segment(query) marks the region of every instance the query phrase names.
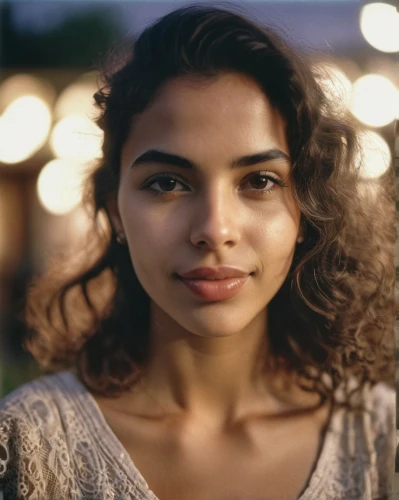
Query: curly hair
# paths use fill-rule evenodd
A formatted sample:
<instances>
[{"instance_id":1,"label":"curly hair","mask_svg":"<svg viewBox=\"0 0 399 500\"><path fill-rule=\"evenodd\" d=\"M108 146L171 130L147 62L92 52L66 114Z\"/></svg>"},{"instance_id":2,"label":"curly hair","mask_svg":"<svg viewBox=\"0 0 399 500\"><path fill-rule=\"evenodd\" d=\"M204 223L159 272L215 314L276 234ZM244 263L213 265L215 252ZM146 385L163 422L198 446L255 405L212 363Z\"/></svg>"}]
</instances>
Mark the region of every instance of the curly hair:
<instances>
[{"instance_id":1,"label":"curly hair","mask_svg":"<svg viewBox=\"0 0 399 500\"><path fill-rule=\"evenodd\" d=\"M99 109L98 125L104 131L103 156L87 178L83 205L91 212L93 227L86 245L72 255L54 256L46 273L33 279L27 293L26 318L28 328L25 345L46 371L73 366L84 384L95 393L112 396L132 388L143 373L150 355L149 330L150 299L136 277L127 246L118 245L107 209L108 200L117 195L121 152L133 118L147 108L165 81L184 75L212 80L230 71L245 74L255 80L285 120L287 139L293 164L291 174L294 196L299 206L305 229L305 242L297 246L287 279L268 305L269 325L268 340L270 355L265 368L289 374L301 381L301 386L320 395L320 401L334 401L337 387L347 387L342 403L348 405L352 395L366 384L394 383L394 243L395 239L394 176L392 168L378 179L368 180L362 177L362 160L358 127L347 112L338 113L336 104L325 94L307 54L292 47L276 29L261 25L242 14L219 8L193 5L173 11L146 28L136 41L129 41L128 50L112 55L102 69L102 85L94 97Z\"/></svg>"}]
</instances>

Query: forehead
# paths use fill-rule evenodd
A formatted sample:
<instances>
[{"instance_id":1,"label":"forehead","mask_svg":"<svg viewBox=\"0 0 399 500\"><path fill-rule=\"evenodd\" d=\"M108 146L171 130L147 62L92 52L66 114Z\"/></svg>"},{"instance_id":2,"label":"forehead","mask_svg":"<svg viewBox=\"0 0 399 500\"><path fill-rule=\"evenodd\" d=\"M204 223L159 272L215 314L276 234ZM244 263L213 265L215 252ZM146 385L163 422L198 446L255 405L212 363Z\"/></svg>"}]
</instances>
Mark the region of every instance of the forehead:
<instances>
[{"instance_id":1,"label":"forehead","mask_svg":"<svg viewBox=\"0 0 399 500\"><path fill-rule=\"evenodd\" d=\"M125 146L130 152L130 156L136 151L153 146L176 149L181 152L186 151L189 156L205 148L208 153L229 150L234 157L255 152L260 148L271 147L278 147L289 153L286 142L285 123L277 109L273 107L258 83L248 76L236 73L228 73L212 79L203 77L186 76L167 81L160 89L149 107L134 119L129 137Z\"/></svg>"},{"instance_id":2,"label":"forehead","mask_svg":"<svg viewBox=\"0 0 399 500\"><path fill-rule=\"evenodd\" d=\"M169 116L184 112L186 117L195 116L218 110L218 114L226 114L233 111L238 115L245 116L246 112L258 113L271 108L269 101L257 82L245 75L236 73L228 73L213 78L186 76L179 77L168 81L161 87L154 101L153 106L158 112L162 111Z\"/></svg>"}]
</instances>

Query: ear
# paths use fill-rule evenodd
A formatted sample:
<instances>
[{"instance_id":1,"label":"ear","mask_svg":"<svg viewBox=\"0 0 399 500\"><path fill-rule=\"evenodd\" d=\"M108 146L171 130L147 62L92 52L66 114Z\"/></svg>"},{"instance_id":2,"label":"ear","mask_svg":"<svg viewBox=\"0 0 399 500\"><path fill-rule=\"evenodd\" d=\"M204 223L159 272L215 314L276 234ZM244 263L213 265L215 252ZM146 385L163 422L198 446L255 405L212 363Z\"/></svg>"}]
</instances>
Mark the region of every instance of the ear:
<instances>
[{"instance_id":1,"label":"ear","mask_svg":"<svg viewBox=\"0 0 399 500\"><path fill-rule=\"evenodd\" d=\"M106 209L113 231L117 234L124 233L124 230L117 203L117 193L112 193L114 194L110 195L106 203Z\"/></svg>"}]
</instances>

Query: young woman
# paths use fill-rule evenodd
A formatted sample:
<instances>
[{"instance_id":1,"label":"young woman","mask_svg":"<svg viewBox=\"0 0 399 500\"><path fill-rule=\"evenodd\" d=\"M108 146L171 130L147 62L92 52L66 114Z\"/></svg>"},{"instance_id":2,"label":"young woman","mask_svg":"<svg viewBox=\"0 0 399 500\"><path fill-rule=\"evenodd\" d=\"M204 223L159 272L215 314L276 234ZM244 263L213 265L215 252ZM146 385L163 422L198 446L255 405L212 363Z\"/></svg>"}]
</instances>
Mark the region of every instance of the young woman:
<instances>
[{"instance_id":1,"label":"young woman","mask_svg":"<svg viewBox=\"0 0 399 500\"><path fill-rule=\"evenodd\" d=\"M217 8L192 6L173 11L145 30L125 57L104 74L105 84L95 96L101 112L98 122L104 132L103 159L89 178L86 201L93 206L96 227L82 255L56 265L30 288L27 317L31 332L26 344L46 371L56 371L20 388L3 400L0 412L0 475L5 498L54 499L226 500L252 499L365 500L388 498L394 457L393 267L394 215L392 171L370 186L362 180L356 127L326 98L305 56L294 50L273 31L235 13ZM106 228L97 222L106 213Z\"/></svg>"}]
</instances>

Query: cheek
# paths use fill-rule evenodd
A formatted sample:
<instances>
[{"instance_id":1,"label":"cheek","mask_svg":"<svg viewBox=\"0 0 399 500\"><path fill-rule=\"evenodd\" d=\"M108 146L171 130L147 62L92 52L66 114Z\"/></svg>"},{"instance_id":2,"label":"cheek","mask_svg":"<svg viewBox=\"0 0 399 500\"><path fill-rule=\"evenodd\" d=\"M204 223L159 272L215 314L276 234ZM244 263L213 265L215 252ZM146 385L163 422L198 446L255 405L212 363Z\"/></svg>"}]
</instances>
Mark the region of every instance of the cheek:
<instances>
[{"instance_id":1,"label":"cheek","mask_svg":"<svg viewBox=\"0 0 399 500\"><path fill-rule=\"evenodd\" d=\"M147 273L155 266L159 267L165 257L173 252L173 246L179 239L178 226L170 220L166 211L159 206L157 207L143 207L139 200L132 199L125 202L121 196L120 212L128 243L132 262L136 270L145 269Z\"/></svg>"},{"instance_id":2,"label":"cheek","mask_svg":"<svg viewBox=\"0 0 399 500\"><path fill-rule=\"evenodd\" d=\"M285 273L289 270L296 246L299 223L289 212L280 212L266 218L257 226L257 230L254 233L256 240L256 245L261 256L263 267L266 272L276 274Z\"/></svg>"},{"instance_id":3,"label":"cheek","mask_svg":"<svg viewBox=\"0 0 399 500\"><path fill-rule=\"evenodd\" d=\"M292 218L282 215L270 222L267 229L268 237L275 249L279 251L282 255L289 255L295 246L298 230L298 226Z\"/></svg>"}]
</instances>

